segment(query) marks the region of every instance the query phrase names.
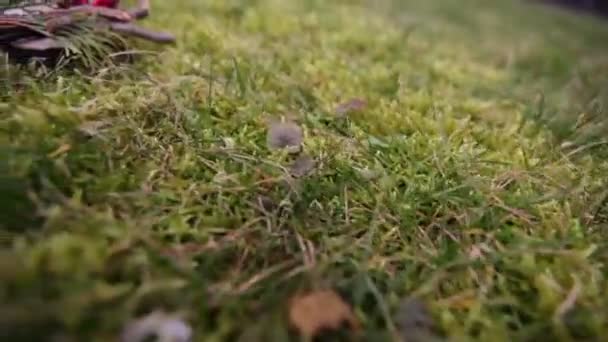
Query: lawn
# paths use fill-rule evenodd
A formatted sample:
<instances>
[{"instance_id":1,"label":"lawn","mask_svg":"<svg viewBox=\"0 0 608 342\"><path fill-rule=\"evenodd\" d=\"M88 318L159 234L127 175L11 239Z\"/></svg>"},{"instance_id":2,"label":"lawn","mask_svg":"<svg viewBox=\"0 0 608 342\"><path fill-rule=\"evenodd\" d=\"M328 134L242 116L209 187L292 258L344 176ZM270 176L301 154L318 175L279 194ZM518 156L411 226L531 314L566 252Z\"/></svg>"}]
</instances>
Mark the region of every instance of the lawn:
<instances>
[{"instance_id":1,"label":"lawn","mask_svg":"<svg viewBox=\"0 0 608 342\"><path fill-rule=\"evenodd\" d=\"M452 0L300 0L156 0L148 26L176 33L178 44L163 49L138 43L135 63L108 65L95 72L27 70L3 65L0 99L0 332L13 341L114 341L130 321L157 310L178 314L192 328L195 341L299 341L303 328L289 319L296 298L308 292L336 291L353 326L317 335L324 340L392 341L399 337L419 342L420 335L455 341L598 341L608 338L608 38L608 22L522 1ZM286 141L296 145L300 148L282 148ZM321 302L331 312L332 300Z\"/></svg>"}]
</instances>

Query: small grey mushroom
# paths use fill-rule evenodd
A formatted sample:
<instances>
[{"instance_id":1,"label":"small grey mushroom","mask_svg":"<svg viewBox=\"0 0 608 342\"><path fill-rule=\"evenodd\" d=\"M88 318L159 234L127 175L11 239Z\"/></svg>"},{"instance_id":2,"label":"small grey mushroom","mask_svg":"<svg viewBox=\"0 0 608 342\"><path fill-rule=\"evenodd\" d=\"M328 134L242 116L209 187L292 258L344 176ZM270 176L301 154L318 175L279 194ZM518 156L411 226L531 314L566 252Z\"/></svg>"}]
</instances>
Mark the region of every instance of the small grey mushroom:
<instances>
[{"instance_id":1,"label":"small grey mushroom","mask_svg":"<svg viewBox=\"0 0 608 342\"><path fill-rule=\"evenodd\" d=\"M287 149L291 153L297 153L300 151L303 140L303 130L296 123L289 121L285 122L277 122L270 124L270 126L267 135L267 144L270 149Z\"/></svg>"},{"instance_id":2,"label":"small grey mushroom","mask_svg":"<svg viewBox=\"0 0 608 342\"><path fill-rule=\"evenodd\" d=\"M303 177L307 175L314 170L315 166L315 160L311 156L307 155L301 155L296 159L290 167L290 172L292 176L297 177Z\"/></svg>"},{"instance_id":3,"label":"small grey mushroom","mask_svg":"<svg viewBox=\"0 0 608 342\"><path fill-rule=\"evenodd\" d=\"M349 114L349 113L361 111L367 108L367 102L363 99L357 98L353 98L339 105L336 109L336 113L338 117L343 117Z\"/></svg>"},{"instance_id":4,"label":"small grey mushroom","mask_svg":"<svg viewBox=\"0 0 608 342\"><path fill-rule=\"evenodd\" d=\"M256 202L257 206L259 210L265 213L269 213L274 211L278 208L278 204L269 197L267 196L261 195L257 197Z\"/></svg>"},{"instance_id":5,"label":"small grey mushroom","mask_svg":"<svg viewBox=\"0 0 608 342\"><path fill-rule=\"evenodd\" d=\"M401 302L396 319L398 325L400 336L403 341L414 342L437 342L445 340L438 334L436 324L426 304L420 299L412 297L408 297Z\"/></svg>"}]
</instances>

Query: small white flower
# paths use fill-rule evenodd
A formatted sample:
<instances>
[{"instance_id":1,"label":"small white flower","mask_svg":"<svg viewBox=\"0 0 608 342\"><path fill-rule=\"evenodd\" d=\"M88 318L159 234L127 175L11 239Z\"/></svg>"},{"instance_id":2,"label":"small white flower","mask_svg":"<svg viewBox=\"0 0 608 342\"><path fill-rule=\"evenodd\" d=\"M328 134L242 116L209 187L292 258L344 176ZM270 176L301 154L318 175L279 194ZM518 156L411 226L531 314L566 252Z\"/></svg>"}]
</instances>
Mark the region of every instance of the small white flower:
<instances>
[{"instance_id":1,"label":"small white flower","mask_svg":"<svg viewBox=\"0 0 608 342\"><path fill-rule=\"evenodd\" d=\"M192 339L192 328L180 319L172 315L167 314L161 311L156 311L147 315L128 324L125 328L120 339L121 342L143 342L151 338L155 337L157 342L190 342Z\"/></svg>"}]
</instances>

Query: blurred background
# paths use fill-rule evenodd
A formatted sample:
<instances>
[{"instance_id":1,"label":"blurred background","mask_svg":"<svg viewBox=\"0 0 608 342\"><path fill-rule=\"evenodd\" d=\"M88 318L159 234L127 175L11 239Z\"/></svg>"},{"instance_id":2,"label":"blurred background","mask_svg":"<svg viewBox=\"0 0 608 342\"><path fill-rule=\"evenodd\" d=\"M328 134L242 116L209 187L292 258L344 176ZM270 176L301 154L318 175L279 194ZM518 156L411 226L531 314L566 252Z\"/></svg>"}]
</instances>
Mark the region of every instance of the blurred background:
<instances>
[{"instance_id":1,"label":"blurred background","mask_svg":"<svg viewBox=\"0 0 608 342\"><path fill-rule=\"evenodd\" d=\"M608 16L608 1L604 0L540 0L540 1L562 6L577 10L584 11L592 13L603 16Z\"/></svg>"}]
</instances>

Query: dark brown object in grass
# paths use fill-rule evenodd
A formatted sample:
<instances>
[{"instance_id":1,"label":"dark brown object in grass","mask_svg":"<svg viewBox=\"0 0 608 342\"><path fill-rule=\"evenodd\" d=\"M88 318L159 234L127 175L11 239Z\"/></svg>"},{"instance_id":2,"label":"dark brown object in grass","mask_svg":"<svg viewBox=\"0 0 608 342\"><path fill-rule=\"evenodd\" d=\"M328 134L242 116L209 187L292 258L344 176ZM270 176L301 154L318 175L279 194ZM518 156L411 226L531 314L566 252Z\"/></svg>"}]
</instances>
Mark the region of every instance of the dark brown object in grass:
<instances>
[{"instance_id":1,"label":"dark brown object in grass","mask_svg":"<svg viewBox=\"0 0 608 342\"><path fill-rule=\"evenodd\" d=\"M99 37L103 43L107 43L107 39L103 40L104 32L110 31L121 36L138 38L161 44L169 44L175 41L174 36L168 33L156 32L138 26L133 22L145 18L150 14L150 5L148 0L140 0L137 7L129 10L101 7L86 5L63 8L52 5L35 5L23 7L6 9L0 9L0 51L5 51L14 62L26 62L33 58L57 59L68 50L70 39L87 34L93 42Z\"/></svg>"},{"instance_id":2,"label":"dark brown object in grass","mask_svg":"<svg viewBox=\"0 0 608 342\"><path fill-rule=\"evenodd\" d=\"M410 297L403 300L400 305L396 320L398 327L401 340L405 342L440 342L444 340L437 331L438 330L435 322L425 303L417 298Z\"/></svg>"}]
</instances>

